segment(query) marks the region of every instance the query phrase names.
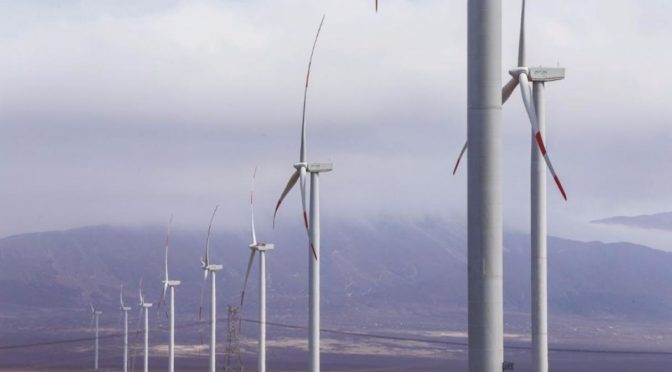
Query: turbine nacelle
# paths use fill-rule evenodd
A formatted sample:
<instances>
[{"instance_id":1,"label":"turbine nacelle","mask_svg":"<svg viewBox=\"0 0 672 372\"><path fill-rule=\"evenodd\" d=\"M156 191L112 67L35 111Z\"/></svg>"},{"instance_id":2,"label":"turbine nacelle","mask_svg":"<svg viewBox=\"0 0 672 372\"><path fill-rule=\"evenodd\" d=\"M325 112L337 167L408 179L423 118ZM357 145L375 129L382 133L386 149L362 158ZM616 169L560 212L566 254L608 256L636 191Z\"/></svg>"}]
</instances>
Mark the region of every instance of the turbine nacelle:
<instances>
[{"instance_id":1,"label":"turbine nacelle","mask_svg":"<svg viewBox=\"0 0 672 372\"><path fill-rule=\"evenodd\" d=\"M557 67L517 67L510 70L509 73L513 78L518 79L520 74L523 73L527 75L529 80L535 82L546 82L562 80L565 78L565 68Z\"/></svg>"},{"instance_id":2,"label":"turbine nacelle","mask_svg":"<svg viewBox=\"0 0 672 372\"><path fill-rule=\"evenodd\" d=\"M313 173L328 172L333 170L333 164L331 163L311 163L307 165L307 171L311 173Z\"/></svg>"},{"instance_id":3,"label":"turbine nacelle","mask_svg":"<svg viewBox=\"0 0 672 372\"><path fill-rule=\"evenodd\" d=\"M166 286L175 287L175 286L179 286L181 283L181 281L177 280L165 280L161 282Z\"/></svg>"},{"instance_id":4,"label":"turbine nacelle","mask_svg":"<svg viewBox=\"0 0 672 372\"><path fill-rule=\"evenodd\" d=\"M119 308L121 309L119 310L124 311L129 311L133 308L127 306L123 306Z\"/></svg>"},{"instance_id":5,"label":"turbine nacelle","mask_svg":"<svg viewBox=\"0 0 672 372\"><path fill-rule=\"evenodd\" d=\"M220 265L210 264L211 265L203 266L203 268L204 270L212 272L213 271L217 271L222 270L223 266L224 265Z\"/></svg>"},{"instance_id":6,"label":"turbine nacelle","mask_svg":"<svg viewBox=\"0 0 672 372\"><path fill-rule=\"evenodd\" d=\"M274 244L268 243L258 243L256 244L250 244L249 247L251 250L262 251L268 251L274 249Z\"/></svg>"},{"instance_id":7,"label":"turbine nacelle","mask_svg":"<svg viewBox=\"0 0 672 372\"><path fill-rule=\"evenodd\" d=\"M565 68L557 67L531 67L528 72L529 80L535 82L535 81L542 82L546 82L562 80L565 78Z\"/></svg>"}]
</instances>

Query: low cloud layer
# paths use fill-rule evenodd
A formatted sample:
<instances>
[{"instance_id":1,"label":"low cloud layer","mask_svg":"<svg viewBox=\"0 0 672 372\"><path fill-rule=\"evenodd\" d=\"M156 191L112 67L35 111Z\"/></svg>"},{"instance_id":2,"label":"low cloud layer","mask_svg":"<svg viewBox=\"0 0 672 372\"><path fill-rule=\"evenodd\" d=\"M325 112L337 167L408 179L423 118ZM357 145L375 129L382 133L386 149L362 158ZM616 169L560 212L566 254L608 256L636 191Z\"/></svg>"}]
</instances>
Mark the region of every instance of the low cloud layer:
<instances>
[{"instance_id":1,"label":"low cloud layer","mask_svg":"<svg viewBox=\"0 0 672 372\"><path fill-rule=\"evenodd\" d=\"M0 234L101 223L163 223L172 211L181 225L205 226L213 204L222 204L221 222L242 227L247 221L247 196L253 167L260 165L258 184L260 224L268 226L273 204L298 158L301 105L308 53L321 15L326 12L325 24L315 57L308 108L309 159L335 162L336 171L323 176L324 215L365 219L391 215L407 217L439 215L460 219L466 215L466 166L455 176L449 175L466 133L466 1L381 1L379 14L373 12L373 1L266 1L61 2L59 6L38 2L0 3L0 146L2 153L0 196ZM566 204L549 184L550 231L569 236L568 227L613 214L653 213L671 205L669 163L672 134L667 90L672 74L666 67L672 58L667 42L672 5L663 1L618 0L605 4L573 0L528 4L528 60L530 64L561 65L567 68L567 79L547 86L548 149L570 195ZM518 91L504 109L504 200L507 226L526 230L529 192L529 128ZM503 79L516 58L520 2L505 1L503 15ZM281 218L298 218L298 199L292 195Z\"/></svg>"}]
</instances>

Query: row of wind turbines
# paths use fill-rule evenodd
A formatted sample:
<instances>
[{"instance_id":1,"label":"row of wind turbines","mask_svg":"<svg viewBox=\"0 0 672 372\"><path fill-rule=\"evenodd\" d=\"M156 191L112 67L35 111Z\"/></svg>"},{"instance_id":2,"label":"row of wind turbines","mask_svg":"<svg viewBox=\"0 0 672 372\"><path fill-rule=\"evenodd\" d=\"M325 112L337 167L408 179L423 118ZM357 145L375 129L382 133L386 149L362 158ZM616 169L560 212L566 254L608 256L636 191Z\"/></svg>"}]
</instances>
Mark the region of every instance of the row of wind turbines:
<instances>
[{"instance_id":1,"label":"row of wind turbines","mask_svg":"<svg viewBox=\"0 0 672 372\"><path fill-rule=\"evenodd\" d=\"M309 371L320 371L320 267L319 263L320 243L319 174L333 170L333 165L329 163L309 163L307 159L306 122L306 108L311 69L313 57L325 17L323 16L320 23L311 49L304 89L299 162L292 165L295 169L276 204L273 217L273 227L281 204L298 182L300 189L304 224L308 238L309 284ZM257 171L255 167L250 195L251 221L251 241L249 245L250 253L240 298L240 308L244 305L245 293L256 254L259 258L259 329L258 352L258 371L266 372L266 253L274 248L274 244L257 241L254 213L254 188ZM207 232L204 255L200 259L206 283L210 276L210 313L209 372L216 372L216 327L217 319L216 294L216 273L222 269L223 265L210 262L210 239L212 227L218 206L216 206L212 214ZM172 221L171 215L164 246L165 251L163 288L159 305L165 304L166 296L169 296L169 321L168 372L175 372L175 289L182 281L170 278L168 261ZM145 372L149 371L149 310L154 304L145 301L141 280L139 291L139 305L143 313L144 337L143 363ZM123 302L123 286L120 295L120 310L123 314L123 371L128 372L128 312L132 309ZM99 319L102 312L91 304L92 319L95 323L94 369L98 370L99 342ZM310 184L308 210L306 208L307 175L310 175ZM201 319L204 297L202 292L198 318Z\"/></svg>"},{"instance_id":2,"label":"row of wind turbines","mask_svg":"<svg viewBox=\"0 0 672 372\"><path fill-rule=\"evenodd\" d=\"M564 68L528 67L526 63L525 32L525 0L522 4L517 66L509 71L511 78L501 90L494 91L492 81L499 81L501 64L501 0L470 0L468 8L468 90L468 140L463 146L454 168L455 173L468 147L472 147L468 170L468 226L469 262L469 276L469 369L473 372L500 371L507 366L503 358L502 230L499 151L501 147L501 106L509 99L516 87L520 87L523 102L532 128L531 171L532 323L533 371L548 372L547 298L546 167L549 171L562 197L567 201L567 194L550 160L544 140L545 128L545 83L564 79ZM324 20L322 16L311 51L305 83L299 160L275 207L273 224L284 198L299 183L304 223L308 239L309 282L309 372L320 371L320 243L319 174L333 170L333 165L328 163L309 163L307 159L306 140L306 107L312 60ZM266 371L265 350L265 274L266 252L273 249L273 244L257 242L254 221L254 181L250 199L252 210L252 243L248 246L251 250L241 296L241 307L255 255L259 254L259 340L258 371ZM211 278L210 331L210 372L216 370L216 274L223 266L210 263L209 240L215 208L208 231L205 254L201 261L205 279ZM181 281L168 279L169 232L165 246L166 254L162 298L170 291L169 332L169 371L174 372L174 304L175 288ZM148 310L153 304L145 302L140 289L140 304L144 310L145 333L144 366L148 371ZM124 372L127 365L127 324L124 325ZM91 307L96 323L96 369L98 352L97 341L99 311ZM310 177L310 195L306 201L308 173ZM121 298L121 309L126 313L125 306Z\"/></svg>"}]
</instances>

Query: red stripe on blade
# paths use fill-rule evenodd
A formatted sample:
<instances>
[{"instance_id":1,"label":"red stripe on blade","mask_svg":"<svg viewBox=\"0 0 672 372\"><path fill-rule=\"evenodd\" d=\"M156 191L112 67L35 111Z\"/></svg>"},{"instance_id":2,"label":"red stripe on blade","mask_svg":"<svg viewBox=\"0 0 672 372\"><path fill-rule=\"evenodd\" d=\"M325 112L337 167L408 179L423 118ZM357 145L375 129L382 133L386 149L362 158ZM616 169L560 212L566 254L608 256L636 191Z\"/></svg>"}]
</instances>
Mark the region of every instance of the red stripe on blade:
<instances>
[{"instance_id":1,"label":"red stripe on blade","mask_svg":"<svg viewBox=\"0 0 672 372\"><path fill-rule=\"evenodd\" d=\"M455 167L454 165L454 169L452 173L454 175L455 175L460 163L461 159L461 156L456 162Z\"/></svg>"},{"instance_id":2,"label":"red stripe on blade","mask_svg":"<svg viewBox=\"0 0 672 372\"><path fill-rule=\"evenodd\" d=\"M308 220L306 211L304 209L303 214L304 224L306 229L308 229Z\"/></svg>"},{"instance_id":3,"label":"red stripe on blade","mask_svg":"<svg viewBox=\"0 0 672 372\"><path fill-rule=\"evenodd\" d=\"M543 140L543 139L540 132L537 132L535 136L537 142L539 147L542 154L543 155L545 156L547 151L546 150Z\"/></svg>"},{"instance_id":4,"label":"red stripe on blade","mask_svg":"<svg viewBox=\"0 0 672 372\"><path fill-rule=\"evenodd\" d=\"M316 261L318 259L317 256L315 249L313 244L311 242L310 247L311 249L314 257Z\"/></svg>"},{"instance_id":5,"label":"red stripe on blade","mask_svg":"<svg viewBox=\"0 0 672 372\"><path fill-rule=\"evenodd\" d=\"M555 182L561 193L564 199L567 200L567 196L563 187L558 177L556 176L554 176L554 178Z\"/></svg>"}]
</instances>

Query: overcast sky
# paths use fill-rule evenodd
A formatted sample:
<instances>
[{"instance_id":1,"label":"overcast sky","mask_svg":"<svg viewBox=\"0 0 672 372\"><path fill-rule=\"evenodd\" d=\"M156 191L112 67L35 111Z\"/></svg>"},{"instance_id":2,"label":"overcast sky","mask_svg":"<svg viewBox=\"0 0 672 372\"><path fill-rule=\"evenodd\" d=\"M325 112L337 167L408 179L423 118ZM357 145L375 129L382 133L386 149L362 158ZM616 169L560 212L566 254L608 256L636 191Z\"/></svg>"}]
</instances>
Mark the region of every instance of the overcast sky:
<instances>
[{"instance_id":1,"label":"overcast sky","mask_svg":"<svg viewBox=\"0 0 672 372\"><path fill-rule=\"evenodd\" d=\"M323 217L367 219L437 216L463 221L466 215L466 166L453 177L449 173L466 135L466 0L380 0L380 13L373 12L373 0L267 1L0 1L0 235L103 223L136 225L164 223L173 211L176 225L205 226L214 204L221 204L220 223L239 227L248 222L247 198L252 170L258 165L258 223L268 227L274 203L298 159L302 89L312 39L323 12L327 17L315 56L307 116L309 161L333 161L337 170L322 177ZM635 1L533 0L528 1L528 63L567 67L567 79L547 86L547 140L550 154L570 196L565 203L549 182L549 232L561 236L627 240L629 232L601 230L605 237L583 233L588 220L619 214L640 214L672 210L670 96L672 51L668 47L672 29L672 2L660 0ZM503 109L505 225L524 232L528 230L530 131L518 90ZM505 0L503 16L503 80L516 61L520 1ZM297 194L291 195L280 219L300 219Z\"/></svg>"}]
</instances>

